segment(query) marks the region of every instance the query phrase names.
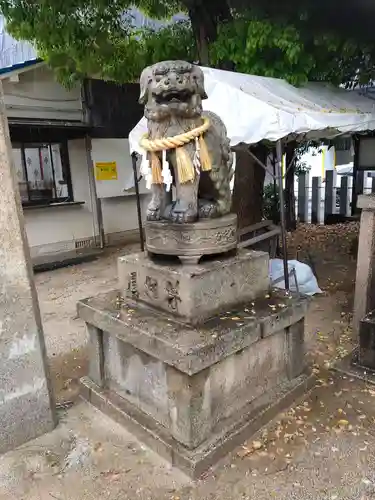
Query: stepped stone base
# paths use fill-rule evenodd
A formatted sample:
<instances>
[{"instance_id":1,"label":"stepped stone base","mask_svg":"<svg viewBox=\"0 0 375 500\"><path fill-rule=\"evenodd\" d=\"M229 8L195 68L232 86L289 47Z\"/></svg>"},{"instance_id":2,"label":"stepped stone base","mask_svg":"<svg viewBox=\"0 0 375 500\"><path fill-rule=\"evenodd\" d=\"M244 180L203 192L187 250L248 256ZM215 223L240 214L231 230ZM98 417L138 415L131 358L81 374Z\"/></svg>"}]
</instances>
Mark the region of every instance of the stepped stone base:
<instances>
[{"instance_id":1,"label":"stepped stone base","mask_svg":"<svg viewBox=\"0 0 375 500\"><path fill-rule=\"evenodd\" d=\"M82 394L87 400L126 425L141 439L145 440L152 448L192 476L197 477L226 453L239 444L306 389L309 379L306 375L304 351L304 317L308 304L308 298L290 296L282 292L274 292L213 318L198 326L184 324L152 309L141 303L124 298L121 293L116 291L83 301L78 304L79 315L87 323L90 335L90 377L82 380Z\"/></svg>"},{"instance_id":2,"label":"stepped stone base","mask_svg":"<svg viewBox=\"0 0 375 500\"><path fill-rule=\"evenodd\" d=\"M148 446L175 467L181 470L193 479L198 479L210 468L231 452L292 404L297 399L301 397L315 385L315 376L303 374L301 376L264 395L257 409L252 411L251 405L241 416L234 425L215 435L202 445L193 450L188 449L172 438L161 425L126 400L120 397L113 391L104 390L95 384L87 377L81 379L81 396L98 409L123 426L137 438Z\"/></svg>"}]
</instances>

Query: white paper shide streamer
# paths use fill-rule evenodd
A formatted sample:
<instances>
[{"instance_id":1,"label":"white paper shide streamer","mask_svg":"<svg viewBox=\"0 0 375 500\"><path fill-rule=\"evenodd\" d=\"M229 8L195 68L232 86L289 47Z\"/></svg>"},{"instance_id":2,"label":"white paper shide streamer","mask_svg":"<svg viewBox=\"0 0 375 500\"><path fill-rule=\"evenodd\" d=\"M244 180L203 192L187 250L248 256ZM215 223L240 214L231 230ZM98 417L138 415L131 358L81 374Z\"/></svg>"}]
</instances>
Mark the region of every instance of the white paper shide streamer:
<instances>
[{"instance_id":1,"label":"white paper shide streamer","mask_svg":"<svg viewBox=\"0 0 375 500\"><path fill-rule=\"evenodd\" d=\"M200 172L201 167L200 150L199 140L197 136L195 139L195 151L193 160L193 164L196 170L197 174L201 173Z\"/></svg>"},{"instance_id":2,"label":"white paper shide streamer","mask_svg":"<svg viewBox=\"0 0 375 500\"><path fill-rule=\"evenodd\" d=\"M232 153L232 169L231 167L232 172L231 172L232 174L230 182L230 188L231 192L233 192L234 186L235 177L236 173L236 152L232 150L231 155Z\"/></svg>"},{"instance_id":3,"label":"white paper shide streamer","mask_svg":"<svg viewBox=\"0 0 375 500\"><path fill-rule=\"evenodd\" d=\"M163 182L166 186L166 191L169 192L172 184L173 180L170 169L169 164L166 157L166 150L163 150L162 155L162 172Z\"/></svg>"},{"instance_id":4,"label":"white paper shide streamer","mask_svg":"<svg viewBox=\"0 0 375 500\"><path fill-rule=\"evenodd\" d=\"M152 179L152 173L150 165L150 161L148 159L147 152L144 150L142 150L142 158L141 162L140 171L141 175L145 178L146 183L146 187L147 189L151 189Z\"/></svg>"}]
</instances>

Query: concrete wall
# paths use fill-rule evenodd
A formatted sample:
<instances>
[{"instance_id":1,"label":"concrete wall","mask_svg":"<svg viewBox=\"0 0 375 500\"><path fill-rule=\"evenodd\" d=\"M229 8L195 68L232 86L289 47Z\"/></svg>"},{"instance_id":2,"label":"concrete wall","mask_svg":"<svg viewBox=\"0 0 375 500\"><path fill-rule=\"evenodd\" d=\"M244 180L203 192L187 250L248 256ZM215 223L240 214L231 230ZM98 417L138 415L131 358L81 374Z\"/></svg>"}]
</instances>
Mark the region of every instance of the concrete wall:
<instances>
[{"instance_id":1,"label":"concrete wall","mask_svg":"<svg viewBox=\"0 0 375 500\"><path fill-rule=\"evenodd\" d=\"M53 73L47 66L42 65L34 68L30 69L11 78L5 78L3 81L4 99L8 118L48 119L74 121L83 121L83 117L80 85L68 91L61 85L55 81Z\"/></svg>"},{"instance_id":2,"label":"concrete wall","mask_svg":"<svg viewBox=\"0 0 375 500\"><path fill-rule=\"evenodd\" d=\"M94 204L90 188L88 167L84 139L69 141L68 145L74 201L79 202L84 202L85 205L59 206L40 208L24 208L26 228L32 256L34 257L49 253L71 250L81 243L84 246L90 242L98 232ZM138 226L135 195L129 195L121 197L102 200L102 208L105 233L108 243L117 243L134 241L138 236ZM142 196L142 208L144 213L146 206L147 196Z\"/></svg>"}]
</instances>

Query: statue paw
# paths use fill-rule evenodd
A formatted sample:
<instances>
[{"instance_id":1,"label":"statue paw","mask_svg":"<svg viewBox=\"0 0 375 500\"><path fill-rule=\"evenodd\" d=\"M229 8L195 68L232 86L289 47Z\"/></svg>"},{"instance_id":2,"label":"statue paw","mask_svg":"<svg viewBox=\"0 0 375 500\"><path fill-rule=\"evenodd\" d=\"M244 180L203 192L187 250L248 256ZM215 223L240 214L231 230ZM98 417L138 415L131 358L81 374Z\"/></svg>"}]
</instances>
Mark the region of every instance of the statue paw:
<instances>
[{"instance_id":1,"label":"statue paw","mask_svg":"<svg viewBox=\"0 0 375 500\"><path fill-rule=\"evenodd\" d=\"M194 209L192 204L185 204L178 201L172 204L169 214L169 218L172 222L180 224L197 222L198 217L198 212Z\"/></svg>"},{"instance_id":2,"label":"statue paw","mask_svg":"<svg viewBox=\"0 0 375 500\"><path fill-rule=\"evenodd\" d=\"M195 214L190 213L186 212L172 212L170 218L171 221L178 224L191 223L196 222L197 218L197 215Z\"/></svg>"},{"instance_id":3,"label":"statue paw","mask_svg":"<svg viewBox=\"0 0 375 500\"><path fill-rule=\"evenodd\" d=\"M159 209L148 209L147 211L147 215L146 217L148 221L157 221L161 220L160 211Z\"/></svg>"},{"instance_id":4,"label":"statue paw","mask_svg":"<svg viewBox=\"0 0 375 500\"><path fill-rule=\"evenodd\" d=\"M175 223L182 224L184 221L183 215L185 214L178 212L180 213L171 213L170 216L170 220Z\"/></svg>"},{"instance_id":5,"label":"statue paw","mask_svg":"<svg viewBox=\"0 0 375 500\"><path fill-rule=\"evenodd\" d=\"M213 218L218 217L218 208L216 203L204 200L199 200L199 217L200 219Z\"/></svg>"}]
</instances>

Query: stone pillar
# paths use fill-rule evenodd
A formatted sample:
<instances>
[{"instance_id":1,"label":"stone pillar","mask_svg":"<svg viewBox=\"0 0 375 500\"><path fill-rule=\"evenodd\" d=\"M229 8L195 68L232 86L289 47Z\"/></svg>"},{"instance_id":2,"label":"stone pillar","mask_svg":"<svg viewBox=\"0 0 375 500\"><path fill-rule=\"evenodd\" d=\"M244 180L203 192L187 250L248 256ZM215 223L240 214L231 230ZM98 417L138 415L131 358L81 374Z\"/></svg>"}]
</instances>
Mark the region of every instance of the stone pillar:
<instances>
[{"instance_id":1,"label":"stone pillar","mask_svg":"<svg viewBox=\"0 0 375 500\"><path fill-rule=\"evenodd\" d=\"M12 153L8 126L5 111L2 87L0 81L0 454L54 428L56 421L46 360L46 353L41 320L27 240L25 232L19 192L12 159Z\"/></svg>"},{"instance_id":2,"label":"stone pillar","mask_svg":"<svg viewBox=\"0 0 375 500\"><path fill-rule=\"evenodd\" d=\"M375 194L363 195L358 196L357 207L362 209L360 227L355 292L353 322L353 329L358 335L360 322L369 311L375 309L375 274L374 270L375 262Z\"/></svg>"}]
</instances>

